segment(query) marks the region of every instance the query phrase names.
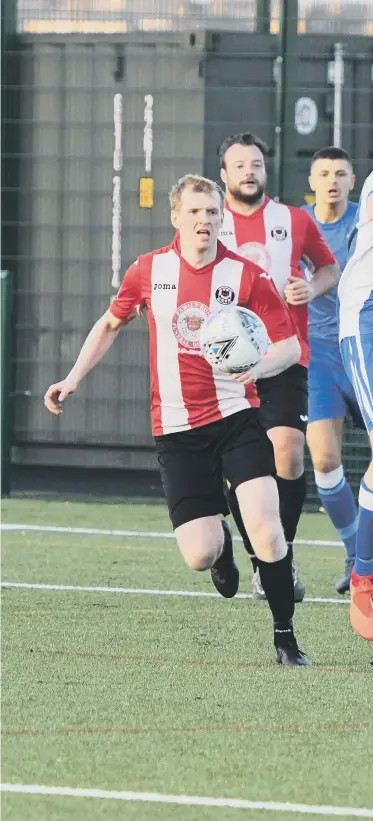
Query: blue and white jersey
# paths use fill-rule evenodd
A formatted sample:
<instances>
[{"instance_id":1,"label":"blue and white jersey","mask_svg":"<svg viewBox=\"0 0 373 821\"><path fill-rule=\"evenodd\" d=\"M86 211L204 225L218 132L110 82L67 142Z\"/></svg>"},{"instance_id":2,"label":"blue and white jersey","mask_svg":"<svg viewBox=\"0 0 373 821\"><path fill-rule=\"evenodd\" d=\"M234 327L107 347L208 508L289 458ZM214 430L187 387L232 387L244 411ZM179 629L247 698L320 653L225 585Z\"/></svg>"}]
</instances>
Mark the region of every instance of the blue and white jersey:
<instances>
[{"instance_id":1,"label":"blue and white jersey","mask_svg":"<svg viewBox=\"0 0 373 821\"><path fill-rule=\"evenodd\" d=\"M368 199L373 192L373 172L371 172L365 182L362 190L358 208L358 213L356 226L357 230L356 239L353 240L351 251L347 264L343 272L338 288L338 293L340 304L340 327L339 336L340 340L352 336L359 335L360 312L366 303L371 300L373 288L373 221L368 219L367 206ZM373 332L373 311L372 313L372 334Z\"/></svg>"},{"instance_id":2,"label":"blue and white jersey","mask_svg":"<svg viewBox=\"0 0 373 821\"><path fill-rule=\"evenodd\" d=\"M345 268L348 256L348 242L356 219L358 204L349 201L345 213L337 222L329 223L322 223L315 216L314 204L301 207L308 212L318 227L325 241L336 258L341 271ZM338 342L337 299L337 286L327 293L314 299L308 306L309 318L309 340L312 347L312 338Z\"/></svg>"}]
</instances>

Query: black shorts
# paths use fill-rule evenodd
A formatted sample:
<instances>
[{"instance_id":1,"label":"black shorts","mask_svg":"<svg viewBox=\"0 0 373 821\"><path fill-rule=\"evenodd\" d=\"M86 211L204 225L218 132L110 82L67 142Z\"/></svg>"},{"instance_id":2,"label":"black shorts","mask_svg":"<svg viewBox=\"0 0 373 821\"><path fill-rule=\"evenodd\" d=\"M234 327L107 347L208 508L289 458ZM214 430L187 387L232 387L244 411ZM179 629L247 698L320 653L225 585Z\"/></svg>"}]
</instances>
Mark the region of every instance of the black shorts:
<instances>
[{"instance_id":1,"label":"black shorts","mask_svg":"<svg viewBox=\"0 0 373 821\"><path fill-rule=\"evenodd\" d=\"M242 483L251 479L269 475L275 475L275 465L272 445L258 419L259 414L257 409L245 409L213 423L189 430L155 437L156 450L165 494L173 527L175 528L187 522L195 519L218 514L227 515L230 511L225 500L223 477L227 479L234 490Z\"/></svg>"},{"instance_id":2,"label":"black shorts","mask_svg":"<svg viewBox=\"0 0 373 821\"><path fill-rule=\"evenodd\" d=\"M276 376L258 380L257 385L258 394L261 402L259 420L266 431L277 426L283 426L297 429L304 433L306 432L308 417L308 373L306 367L296 364Z\"/></svg>"}]
</instances>

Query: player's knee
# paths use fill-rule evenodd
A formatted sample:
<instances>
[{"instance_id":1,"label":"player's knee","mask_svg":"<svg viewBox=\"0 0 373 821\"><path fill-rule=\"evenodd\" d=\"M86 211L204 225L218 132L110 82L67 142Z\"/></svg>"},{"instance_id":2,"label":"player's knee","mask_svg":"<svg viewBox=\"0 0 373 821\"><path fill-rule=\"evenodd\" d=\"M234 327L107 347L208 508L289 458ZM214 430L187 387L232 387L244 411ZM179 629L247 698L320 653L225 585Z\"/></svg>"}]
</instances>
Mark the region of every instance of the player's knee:
<instances>
[{"instance_id":1,"label":"player's knee","mask_svg":"<svg viewBox=\"0 0 373 821\"><path fill-rule=\"evenodd\" d=\"M292 447L288 448L282 446L276 449L275 454L276 464L276 468L278 475L285 479L292 480L299 478L304 471L304 459L303 446L301 449Z\"/></svg>"},{"instance_id":2,"label":"player's knee","mask_svg":"<svg viewBox=\"0 0 373 821\"><path fill-rule=\"evenodd\" d=\"M195 546L192 550L184 554L184 559L190 568L196 571L204 571L212 567L212 566L222 551L216 543L210 547L206 545Z\"/></svg>"},{"instance_id":3,"label":"player's knee","mask_svg":"<svg viewBox=\"0 0 373 821\"><path fill-rule=\"evenodd\" d=\"M203 571L211 567L221 553L223 545L223 531L220 525L216 527L203 526L201 522L201 527L191 527L190 532L182 533L176 533L179 546L185 562L192 569L198 571Z\"/></svg>"},{"instance_id":4,"label":"player's knee","mask_svg":"<svg viewBox=\"0 0 373 821\"><path fill-rule=\"evenodd\" d=\"M263 561L270 563L278 561L286 556L287 550L285 539L279 517L274 517L270 519L259 523L252 532L251 537L251 542L256 556Z\"/></svg>"},{"instance_id":5,"label":"player's knee","mask_svg":"<svg viewBox=\"0 0 373 821\"><path fill-rule=\"evenodd\" d=\"M195 547L190 551L183 553L184 559L186 563L192 570L199 571L204 571L208 569L213 565L215 560L217 556L217 550L211 553L206 551L201 545L201 549L199 550Z\"/></svg>"},{"instance_id":6,"label":"player's knee","mask_svg":"<svg viewBox=\"0 0 373 821\"><path fill-rule=\"evenodd\" d=\"M331 450L324 450L314 455L313 460L313 464L314 470L320 473L326 474L331 472L335 470L340 466L341 462L340 454L336 454Z\"/></svg>"},{"instance_id":7,"label":"player's knee","mask_svg":"<svg viewBox=\"0 0 373 821\"><path fill-rule=\"evenodd\" d=\"M269 432L274 448L276 467L278 475L285 479L293 480L299 478L302 474L304 470L304 447L305 439L303 433L296 429L273 429Z\"/></svg>"},{"instance_id":8,"label":"player's knee","mask_svg":"<svg viewBox=\"0 0 373 821\"><path fill-rule=\"evenodd\" d=\"M310 424L307 433L307 442L310 452L314 469L316 472L327 474L339 468L341 464L341 451L339 433L339 429L337 426L338 420L333 421L326 420L326 422L321 421Z\"/></svg>"}]
</instances>

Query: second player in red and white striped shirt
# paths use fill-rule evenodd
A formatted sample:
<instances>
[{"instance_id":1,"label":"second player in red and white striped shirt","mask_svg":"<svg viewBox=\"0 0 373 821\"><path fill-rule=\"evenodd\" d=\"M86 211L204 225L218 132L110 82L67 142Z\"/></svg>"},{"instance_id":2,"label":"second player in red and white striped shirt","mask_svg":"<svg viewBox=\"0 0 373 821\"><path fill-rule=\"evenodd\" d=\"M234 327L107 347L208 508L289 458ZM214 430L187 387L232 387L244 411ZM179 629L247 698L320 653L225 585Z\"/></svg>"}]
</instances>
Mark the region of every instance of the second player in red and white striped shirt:
<instances>
[{"instance_id":1,"label":"second player in red and white striped shirt","mask_svg":"<svg viewBox=\"0 0 373 821\"><path fill-rule=\"evenodd\" d=\"M231 249L262 266L272 279L280 295L287 303L301 342L301 357L299 363L273 378L257 382L258 392L261 402L260 418L274 446L283 524L286 538L291 552L305 497L304 450L308 407L307 384L307 369L309 358L308 333L308 303L315 297L328 292L337 284L339 272L335 260L313 219L303 210L274 201L266 195L266 158L269 148L258 138L249 132L226 138L220 149L221 176L226 188L226 201L220 239ZM231 508L254 567L253 590L254 598L264 598L251 545L241 521L235 496L231 493ZM294 564L296 601L301 601L306 591ZM312 282L305 281L301 265L302 259L313 272Z\"/></svg>"}]
</instances>

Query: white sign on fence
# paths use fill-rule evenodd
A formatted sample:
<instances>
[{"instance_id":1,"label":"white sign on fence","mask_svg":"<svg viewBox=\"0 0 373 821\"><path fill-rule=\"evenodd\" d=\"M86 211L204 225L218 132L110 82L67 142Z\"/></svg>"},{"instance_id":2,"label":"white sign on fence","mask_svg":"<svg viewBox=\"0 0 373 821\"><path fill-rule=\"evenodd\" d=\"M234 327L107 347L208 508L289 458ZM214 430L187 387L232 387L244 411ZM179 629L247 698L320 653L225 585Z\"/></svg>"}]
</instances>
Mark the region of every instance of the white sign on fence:
<instances>
[{"instance_id":1,"label":"white sign on fence","mask_svg":"<svg viewBox=\"0 0 373 821\"><path fill-rule=\"evenodd\" d=\"M297 132L302 135L310 135L315 131L318 121L318 109L314 99L307 97L301 97L296 101L295 108L295 127Z\"/></svg>"}]
</instances>

